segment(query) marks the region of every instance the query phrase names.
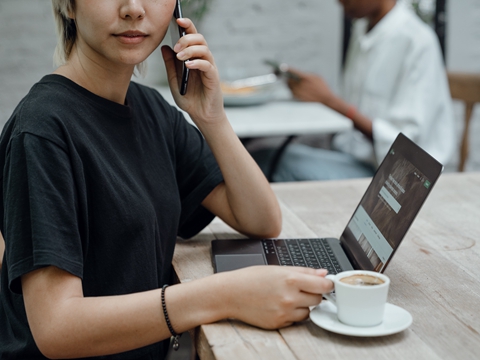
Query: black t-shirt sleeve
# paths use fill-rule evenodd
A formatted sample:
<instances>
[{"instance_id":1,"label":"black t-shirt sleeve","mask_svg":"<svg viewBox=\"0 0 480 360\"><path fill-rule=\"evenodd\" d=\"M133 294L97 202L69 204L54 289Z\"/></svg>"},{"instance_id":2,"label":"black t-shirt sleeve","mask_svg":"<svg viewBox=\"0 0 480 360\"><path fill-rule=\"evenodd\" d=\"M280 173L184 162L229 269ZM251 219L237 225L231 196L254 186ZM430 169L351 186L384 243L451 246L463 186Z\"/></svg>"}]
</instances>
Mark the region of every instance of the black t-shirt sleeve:
<instances>
[{"instance_id":1,"label":"black t-shirt sleeve","mask_svg":"<svg viewBox=\"0 0 480 360\"><path fill-rule=\"evenodd\" d=\"M214 215L200 205L203 200L217 185L223 181L223 177L216 161L208 145L199 130L185 120L180 113L180 119L176 122L175 133L175 148L176 174L181 198L182 210L178 233L179 237L188 238L194 236L213 220Z\"/></svg>"},{"instance_id":2,"label":"black t-shirt sleeve","mask_svg":"<svg viewBox=\"0 0 480 360\"><path fill-rule=\"evenodd\" d=\"M10 148L7 153L4 174L4 230L9 240L7 244L7 259L9 278L9 285L12 291L20 294L21 290L19 281L21 276L31 271L46 266L53 265L79 277L83 275L82 245L78 229L75 185L68 155L60 146L46 139L27 133L22 133L11 139Z\"/></svg>"}]
</instances>

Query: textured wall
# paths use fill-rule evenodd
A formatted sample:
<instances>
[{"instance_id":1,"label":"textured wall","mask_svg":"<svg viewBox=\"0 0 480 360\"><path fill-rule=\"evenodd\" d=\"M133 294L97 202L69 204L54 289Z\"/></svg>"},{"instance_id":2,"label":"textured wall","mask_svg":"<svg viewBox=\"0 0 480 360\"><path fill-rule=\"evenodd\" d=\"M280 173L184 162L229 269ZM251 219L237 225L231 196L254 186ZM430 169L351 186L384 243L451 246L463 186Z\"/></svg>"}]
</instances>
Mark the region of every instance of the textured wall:
<instances>
[{"instance_id":1,"label":"textured wall","mask_svg":"<svg viewBox=\"0 0 480 360\"><path fill-rule=\"evenodd\" d=\"M449 70L480 73L480 0L450 0L447 9L447 14L446 59Z\"/></svg>"},{"instance_id":2,"label":"textured wall","mask_svg":"<svg viewBox=\"0 0 480 360\"><path fill-rule=\"evenodd\" d=\"M32 85L36 82L45 74L53 70L53 51L55 47L55 32L51 7L49 0L0 0L0 124L0 128L5 123L16 105L28 91Z\"/></svg>"},{"instance_id":3,"label":"textured wall","mask_svg":"<svg viewBox=\"0 0 480 360\"><path fill-rule=\"evenodd\" d=\"M324 76L331 85L336 85L341 57L341 40L342 13L337 0L245 0L239 1L215 0L214 9L200 26L207 38L221 70L231 67L243 67L254 73L260 73L271 69L263 65L263 59L277 59L310 71L314 71Z\"/></svg>"},{"instance_id":4,"label":"textured wall","mask_svg":"<svg viewBox=\"0 0 480 360\"><path fill-rule=\"evenodd\" d=\"M213 5L211 10L198 26L200 31L206 38L222 75L229 78L263 74L271 71L270 67L264 64L264 59L273 59L282 61L305 70L320 73L333 88L337 87L341 59L342 27L342 12L337 0L241 0L213 0ZM162 82L164 78L161 56L157 51L149 61L149 77L156 82Z\"/></svg>"},{"instance_id":5,"label":"textured wall","mask_svg":"<svg viewBox=\"0 0 480 360\"><path fill-rule=\"evenodd\" d=\"M271 70L263 64L263 59L281 59L304 69L323 74L332 86L336 85L340 60L341 26L341 12L336 0L265 0L261 1L245 0L214 0L212 11L207 16L200 26L207 39L222 73L231 72L231 68L241 69L246 75L266 73ZM45 74L52 71L52 57L56 41L50 0L0 0L0 81L0 127L5 122L20 99L24 96L31 86ZM164 77L164 69L160 54L157 50L148 61L149 70L146 79L139 80L148 83L159 83Z\"/></svg>"}]
</instances>

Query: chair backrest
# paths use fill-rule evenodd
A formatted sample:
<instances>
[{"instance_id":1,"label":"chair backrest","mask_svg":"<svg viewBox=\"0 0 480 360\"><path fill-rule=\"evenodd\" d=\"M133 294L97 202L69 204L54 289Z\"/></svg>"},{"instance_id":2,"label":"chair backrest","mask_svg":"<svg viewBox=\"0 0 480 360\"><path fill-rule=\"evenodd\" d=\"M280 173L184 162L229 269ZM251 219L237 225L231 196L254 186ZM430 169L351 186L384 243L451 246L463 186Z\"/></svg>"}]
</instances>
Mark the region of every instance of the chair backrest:
<instances>
[{"instance_id":1,"label":"chair backrest","mask_svg":"<svg viewBox=\"0 0 480 360\"><path fill-rule=\"evenodd\" d=\"M453 99L459 100L465 103L465 110L464 127L462 137L460 144L460 156L458 170L460 171L464 171L466 161L468 157L469 147L468 143L469 141L469 128L471 117L475 103L480 102L480 74L459 73L449 72L448 77L451 95Z\"/></svg>"}]
</instances>

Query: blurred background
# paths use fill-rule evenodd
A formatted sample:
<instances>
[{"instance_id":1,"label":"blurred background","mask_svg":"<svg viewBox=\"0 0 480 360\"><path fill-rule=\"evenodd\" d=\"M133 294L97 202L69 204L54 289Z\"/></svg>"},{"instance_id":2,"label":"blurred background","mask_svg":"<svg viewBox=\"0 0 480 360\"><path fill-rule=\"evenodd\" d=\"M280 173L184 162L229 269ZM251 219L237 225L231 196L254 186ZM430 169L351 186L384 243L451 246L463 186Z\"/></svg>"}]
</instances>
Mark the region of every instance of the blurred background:
<instances>
[{"instance_id":1,"label":"blurred background","mask_svg":"<svg viewBox=\"0 0 480 360\"><path fill-rule=\"evenodd\" d=\"M342 66L343 53L348 39L349 22L345 20L342 10L337 0L264 0L260 2L252 0L184 0L184 15L194 18L200 31L204 34L214 55L222 77L231 78L268 74L272 69L263 60L270 59L290 64L294 67L321 75L333 89L337 89ZM35 82L54 69L52 57L56 41L50 0L0 0L0 107L0 127L4 125L17 104ZM480 0L399 0L407 3L415 9L419 15L436 30L443 48L447 70L452 71L480 74ZM466 171L480 171L480 110L477 104L473 111L470 133L470 154L466 166ZM156 51L148 60L148 71L145 78L134 80L148 84L157 85L165 83L165 72L160 52ZM457 119L459 139L462 130L465 107L461 102L455 101L455 111ZM446 170L456 168L456 156Z\"/></svg>"}]
</instances>

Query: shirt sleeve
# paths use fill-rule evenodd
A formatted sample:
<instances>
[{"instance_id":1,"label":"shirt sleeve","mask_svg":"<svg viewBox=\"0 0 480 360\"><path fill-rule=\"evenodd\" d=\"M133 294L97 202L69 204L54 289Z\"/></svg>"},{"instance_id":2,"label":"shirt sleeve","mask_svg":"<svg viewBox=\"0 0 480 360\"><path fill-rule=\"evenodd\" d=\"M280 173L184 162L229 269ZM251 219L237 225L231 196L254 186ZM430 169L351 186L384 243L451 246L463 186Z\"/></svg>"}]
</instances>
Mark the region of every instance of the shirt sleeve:
<instances>
[{"instance_id":1,"label":"shirt sleeve","mask_svg":"<svg viewBox=\"0 0 480 360\"><path fill-rule=\"evenodd\" d=\"M382 161L399 132L403 133L415 142L426 144L433 135L431 130L437 127L436 132L444 128L451 129L446 125L452 122L451 102L446 75L441 56L434 39L425 38L423 44L406 56L406 61L397 81L396 90L389 102L386 116L373 119L373 140L375 157L378 164ZM453 139L443 151L450 154L453 147ZM451 134L445 134L447 140L451 138ZM427 149L431 152L435 153L435 149Z\"/></svg>"},{"instance_id":2,"label":"shirt sleeve","mask_svg":"<svg viewBox=\"0 0 480 360\"><path fill-rule=\"evenodd\" d=\"M48 140L28 133L22 133L12 138L9 151L7 152L4 177L4 227L7 250L7 259L10 289L17 293L21 292L20 277L33 270L52 265L82 278L83 266L82 246L78 228L75 185L69 158L65 150Z\"/></svg>"},{"instance_id":3,"label":"shirt sleeve","mask_svg":"<svg viewBox=\"0 0 480 360\"><path fill-rule=\"evenodd\" d=\"M215 216L200 204L210 192L219 184L223 181L223 177L216 161L207 143L198 129L194 126L187 122L183 116L179 114L180 118L176 123L175 138L176 175L181 197L182 210L179 227L178 235L184 238L192 237L200 231L213 220Z\"/></svg>"}]
</instances>

